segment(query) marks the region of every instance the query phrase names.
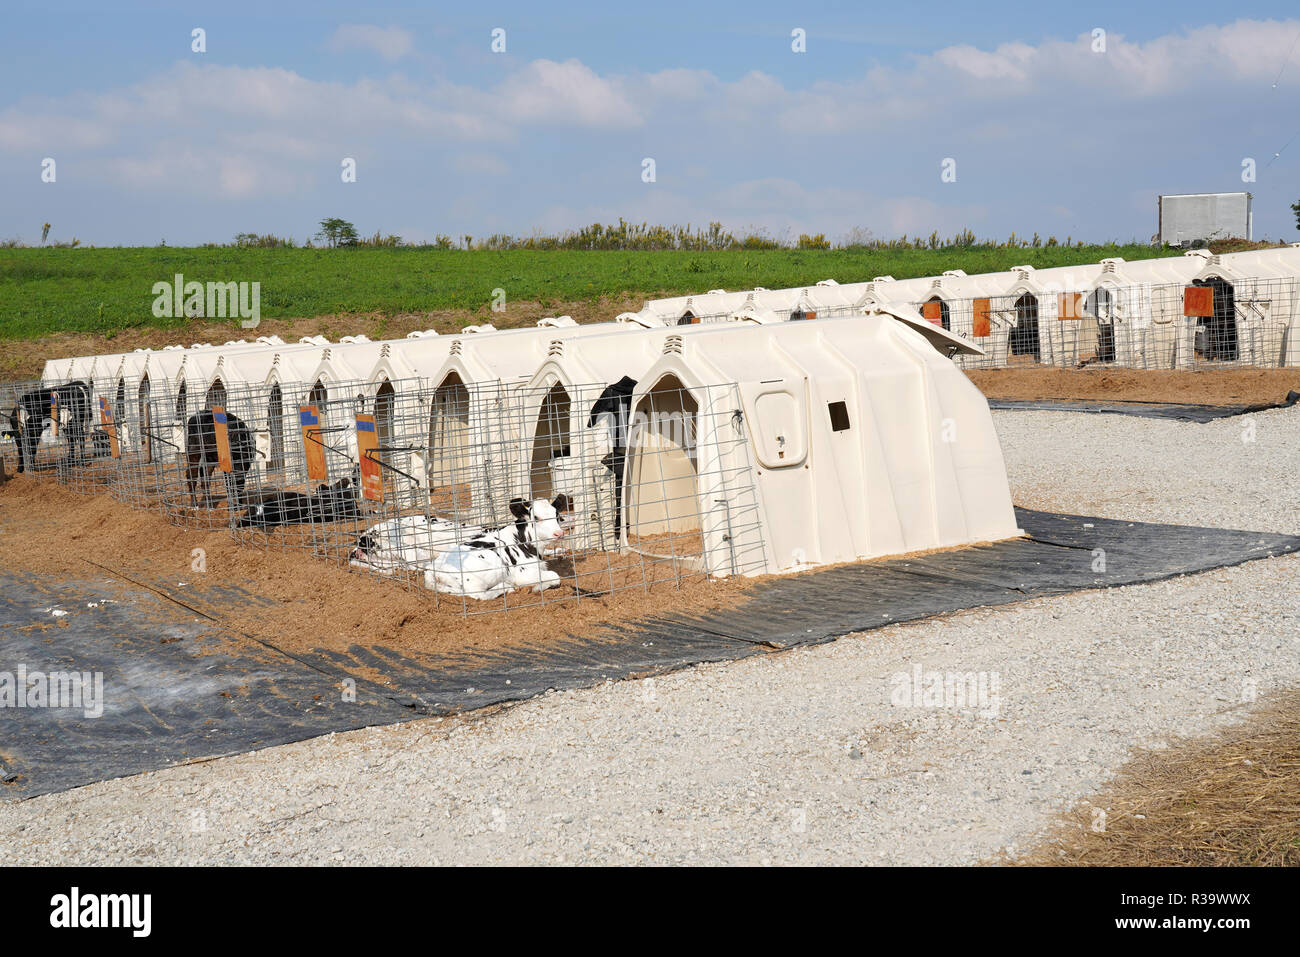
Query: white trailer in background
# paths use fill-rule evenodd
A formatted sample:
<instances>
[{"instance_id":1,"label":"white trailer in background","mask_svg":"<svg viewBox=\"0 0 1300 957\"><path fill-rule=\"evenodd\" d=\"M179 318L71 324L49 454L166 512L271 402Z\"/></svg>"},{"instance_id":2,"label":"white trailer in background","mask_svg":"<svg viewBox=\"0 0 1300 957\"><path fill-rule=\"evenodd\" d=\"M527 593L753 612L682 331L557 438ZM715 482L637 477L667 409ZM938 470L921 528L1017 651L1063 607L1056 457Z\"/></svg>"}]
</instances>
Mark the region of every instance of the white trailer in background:
<instances>
[{"instance_id":1,"label":"white trailer in background","mask_svg":"<svg viewBox=\"0 0 1300 957\"><path fill-rule=\"evenodd\" d=\"M1229 239L1252 239L1253 229L1252 195L1248 192L1228 192L1222 193L1167 194L1158 196L1158 238L1161 243L1176 246L1203 241Z\"/></svg>"}]
</instances>

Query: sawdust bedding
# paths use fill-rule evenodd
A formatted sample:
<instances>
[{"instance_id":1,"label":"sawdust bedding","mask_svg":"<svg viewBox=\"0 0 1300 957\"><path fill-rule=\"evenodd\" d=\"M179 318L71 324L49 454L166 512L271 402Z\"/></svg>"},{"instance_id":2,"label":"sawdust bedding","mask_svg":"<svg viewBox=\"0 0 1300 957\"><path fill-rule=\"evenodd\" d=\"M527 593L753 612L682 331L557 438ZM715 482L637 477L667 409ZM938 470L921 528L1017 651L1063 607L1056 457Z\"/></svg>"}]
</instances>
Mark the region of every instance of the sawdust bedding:
<instances>
[{"instance_id":1,"label":"sawdust bedding","mask_svg":"<svg viewBox=\"0 0 1300 957\"><path fill-rule=\"evenodd\" d=\"M52 477L23 474L0 486L0 567L62 578L115 578L155 587L213 618L227 628L297 654L320 649L343 652L355 646L382 646L406 654L455 654L492 651L576 635L592 635L626 620L684 611L703 613L740 603L754 580L707 580L700 573L677 578L670 563L641 560L638 556L597 553L551 564L568 581L543 593L517 592L492 602L429 593L408 577L380 578L349 567L339 551L324 562L306 548L278 548L273 536L263 536L266 547L250 547L233 539L228 529L189 529L170 524L159 510L136 510L105 494L83 495L58 485ZM241 589L256 597L247 601L231 600L229 589ZM505 614L477 614L495 610L510 611Z\"/></svg>"}]
</instances>

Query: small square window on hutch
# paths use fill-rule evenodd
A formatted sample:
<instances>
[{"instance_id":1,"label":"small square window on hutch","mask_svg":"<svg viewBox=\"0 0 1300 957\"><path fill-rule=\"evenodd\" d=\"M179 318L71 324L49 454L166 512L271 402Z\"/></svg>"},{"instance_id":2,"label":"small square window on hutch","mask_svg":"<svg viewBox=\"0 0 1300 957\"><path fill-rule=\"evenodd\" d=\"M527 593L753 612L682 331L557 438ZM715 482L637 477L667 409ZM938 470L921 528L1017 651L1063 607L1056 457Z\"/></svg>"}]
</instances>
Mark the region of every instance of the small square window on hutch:
<instances>
[{"instance_id":1,"label":"small square window on hutch","mask_svg":"<svg viewBox=\"0 0 1300 957\"><path fill-rule=\"evenodd\" d=\"M829 413L832 430L836 432L847 431L851 426L846 402L842 401L836 401L828 404Z\"/></svg>"}]
</instances>

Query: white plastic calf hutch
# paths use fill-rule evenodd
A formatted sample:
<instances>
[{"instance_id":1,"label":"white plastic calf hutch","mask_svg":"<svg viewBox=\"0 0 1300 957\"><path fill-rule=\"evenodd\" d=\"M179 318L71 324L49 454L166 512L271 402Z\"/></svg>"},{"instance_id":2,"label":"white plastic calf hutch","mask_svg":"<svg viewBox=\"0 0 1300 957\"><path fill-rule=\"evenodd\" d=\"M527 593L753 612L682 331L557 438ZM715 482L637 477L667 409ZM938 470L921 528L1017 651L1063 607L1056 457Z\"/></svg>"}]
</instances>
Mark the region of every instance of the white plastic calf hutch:
<instances>
[{"instance_id":1,"label":"white plastic calf hutch","mask_svg":"<svg viewBox=\"0 0 1300 957\"><path fill-rule=\"evenodd\" d=\"M724 290L714 290L706 293L647 301L636 315L640 324L649 327L687 325L718 320L743 307L747 296L755 291L744 291L728 292Z\"/></svg>"},{"instance_id":2,"label":"white plastic calf hutch","mask_svg":"<svg viewBox=\"0 0 1300 957\"><path fill-rule=\"evenodd\" d=\"M647 327L673 327L729 321L739 313L785 313L780 320L791 318L789 314L805 291L801 287L774 291L757 286L755 289L737 291L713 290L706 293L648 301L637 315Z\"/></svg>"},{"instance_id":3,"label":"white plastic calf hutch","mask_svg":"<svg viewBox=\"0 0 1300 957\"><path fill-rule=\"evenodd\" d=\"M306 380L311 386L308 398L317 406L328 434L351 441L352 431L337 429L355 413L365 411L375 415L383 466L396 505L416 504L424 487L447 490L458 506L457 482L444 473L481 473L492 464L469 452L470 395L482 391L500 394L503 382L515 383L526 378L542 359L548 340L638 328L618 322L581 326L566 316L545 318L529 329L496 330L489 325L467 327L456 335L439 335L432 330L410 334L404 339L352 345L322 353L319 365ZM355 448L330 444L337 452L355 460ZM433 451L430 461L424 450L426 443ZM490 383L478 389L474 383Z\"/></svg>"},{"instance_id":4,"label":"white plastic calf hutch","mask_svg":"<svg viewBox=\"0 0 1300 957\"><path fill-rule=\"evenodd\" d=\"M858 283L842 285L833 280L823 280L813 285L772 290L760 287L754 289L731 292L716 290L701 294L648 301L637 314L623 314L629 318L634 318L647 327L693 325L740 319L749 321L770 322L815 318L831 311L851 311L870 283Z\"/></svg>"},{"instance_id":5,"label":"white plastic calf hutch","mask_svg":"<svg viewBox=\"0 0 1300 957\"><path fill-rule=\"evenodd\" d=\"M1037 343L1036 332L1023 327L1011 301L1002 295L1017 274L1006 272L968 276L954 269L940 277L899 282L873 282L872 288L861 302L866 308L893 301L914 305L928 323L946 330L976 347L982 354L962 353L956 358L960 366L969 367L1007 365L1013 354L1025 351L1035 355Z\"/></svg>"},{"instance_id":6,"label":"white plastic calf hutch","mask_svg":"<svg viewBox=\"0 0 1300 957\"><path fill-rule=\"evenodd\" d=\"M1032 355L1040 364L1061 367L1075 367L1083 359L1095 356L1097 344L1097 324L1086 316L1080 291L1088 287L1102 271L1099 263L1040 269L1029 265L1012 267L1013 280L1002 296L1002 306L1013 314L1016 322L1011 338L1020 338L1021 354ZM1017 351L1013 342L1011 352Z\"/></svg>"},{"instance_id":7,"label":"white plastic calf hutch","mask_svg":"<svg viewBox=\"0 0 1300 957\"><path fill-rule=\"evenodd\" d=\"M664 351L665 343L689 338L713 326L699 324L639 330L635 336L613 334L550 342L544 360L516 391L511 424L501 434L518 435L521 442L508 441L505 447L514 451L513 459L502 458L500 474L508 477L508 486L533 498L549 499L564 492L573 503L573 539L579 549L612 547L618 518L617 481L622 472L622 454L626 433L623 413L631 390ZM763 333L751 325L747 329L757 336Z\"/></svg>"},{"instance_id":8,"label":"white plastic calf hutch","mask_svg":"<svg viewBox=\"0 0 1300 957\"><path fill-rule=\"evenodd\" d=\"M1297 296L1300 286L1299 271L1281 257L1259 257L1240 254L1209 257L1184 290L1184 296L1192 301L1179 323L1175 360L1178 368L1191 368L1201 361L1267 368L1300 365L1300 327L1298 323ZM1198 286L1207 291L1198 302L1193 292Z\"/></svg>"},{"instance_id":9,"label":"white plastic calf hutch","mask_svg":"<svg viewBox=\"0 0 1300 957\"><path fill-rule=\"evenodd\" d=\"M441 363L412 360L410 348L404 351L403 361L421 376L430 394L427 421L429 455L427 474L436 499L445 495L449 509L462 519L477 522L498 522L508 518L507 504L513 496L528 494L520 476L526 474L523 444L525 395L534 373L547 357L563 350L567 344L590 339L614 339L625 349L633 346L641 336L654 332L631 322L579 325L569 322L544 321L539 327L448 338Z\"/></svg>"},{"instance_id":10,"label":"white plastic calf hutch","mask_svg":"<svg viewBox=\"0 0 1300 957\"><path fill-rule=\"evenodd\" d=\"M661 356L640 380L631 399L632 419L623 493L625 547L654 552L662 538L697 538L699 563L710 575L759 574L1009 538L1018 535L1002 456L985 398L933 343L961 349L962 341L933 328L926 336L916 323L877 313L859 321L825 320L779 324L763 328L715 327L665 341Z\"/></svg>"},{"instance_id":11,"label":"white plastic calf hutch","mask_svg":"<svg viewBox=\"0 0 1300 957\"><path fill-rule=\"evenodd\" d=\"M292 365L291 356L301 361L318 352L326 340L314 338L288 344L272 336L249 343L241 342L191 349L164 349L143 353L139 368L138 413L140 420L162 439L153 451L165 461L183 447L185 423L190 415L210 405L226 405L231 396L240 395L240 408L234 411L259 433L260 462L267 461L277 439L294 426L290 418L290 398L281 390L294 387L302 370ZM263 416L262 399L254 397L265 391L267 407Z\"/></svg>"},{"instance_id":12,"label":"white plastic calf hutch","mask_svg":"<svg viewBox=\"0 0 1300 957\"><path fill-rule=\"evenodd\" d=\"M875 305L885 302L915 302L920 300L923 291L933 284L937 277L923 277L897 281L893 276L879 276L861 285L861 290L855 303L859 307Z\"/></svg>"},{"instance_id":13,"label":"white plastic calf hutch","mask_svg":"<svg viewBox=\"0 0 1300 957\"><path fill-rule=\"evenodd\" d=\"M1083 290L1083 311L1098 322L1097 360L1128 368L1171 369L1175 367L1178 331L1183 319L1181 290L1203 266L1207 253L1197 250L1180 256L1128 262L1119 258L1102 260L1100 271L1089 286Z\"/></svg>"}]
</instances>

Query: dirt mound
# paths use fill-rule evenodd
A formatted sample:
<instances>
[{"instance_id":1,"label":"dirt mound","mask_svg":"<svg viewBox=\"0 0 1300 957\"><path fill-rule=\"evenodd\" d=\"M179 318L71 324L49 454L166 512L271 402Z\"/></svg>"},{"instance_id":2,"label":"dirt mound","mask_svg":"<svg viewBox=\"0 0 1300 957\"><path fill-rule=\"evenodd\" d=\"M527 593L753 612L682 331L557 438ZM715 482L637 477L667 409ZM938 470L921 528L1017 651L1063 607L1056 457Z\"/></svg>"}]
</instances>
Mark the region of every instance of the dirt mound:
<instances>
[{"instance_id":1,"label":"dirt mound","mask_svg":"<svg viewBox=\"0 0 1300 957\"><path fill-rule=\"evenodd\" d=\"M1283 401L1290 390L1300 391L1300 369L1222 369L1195 371L1108 369L1031 369L969 370L967 375L988 398L1023 400L1064 399L1233 405L1271 404Z\"/></svg>"},{"instance_id":2,"label":"dirt mound","mask_svg":"<svg viewBox=\"0 0 1300 957\"><path fill-rule=\"evenodd\" d=\"M615 556L609 570L591 557L576 571L589 592L616 585L624 589L605 596L580 595L567 583L542 594L516 593L494 603L442 596L436 604L431 593L396 580L381 579L299 552L238 544L227 530L195 531L171 526L159 512L135 510L105 495L80 495L63 488L50 477L23 474L2 485L0 495L0 566L36 574L73 578L118 578L158 587L233 630L265 640L286 651L345 650L354 645L381 645L408 654L482 652L600 631L600 627L634 617L722 608L741 600L751 581L706 581L699 577L678 584L667 575L636 574ZM226 589L240 588L266 601L233 601ZM474 613L503 608L508 600L512 609L499 614L462 614L465 601Z\"/></svg>"}]
</instances>

